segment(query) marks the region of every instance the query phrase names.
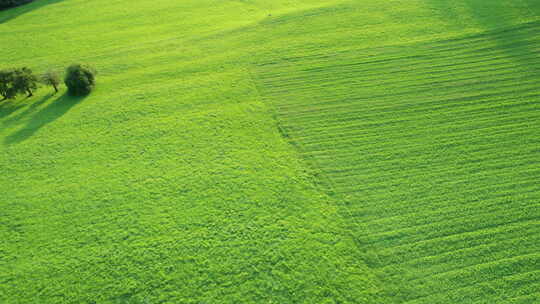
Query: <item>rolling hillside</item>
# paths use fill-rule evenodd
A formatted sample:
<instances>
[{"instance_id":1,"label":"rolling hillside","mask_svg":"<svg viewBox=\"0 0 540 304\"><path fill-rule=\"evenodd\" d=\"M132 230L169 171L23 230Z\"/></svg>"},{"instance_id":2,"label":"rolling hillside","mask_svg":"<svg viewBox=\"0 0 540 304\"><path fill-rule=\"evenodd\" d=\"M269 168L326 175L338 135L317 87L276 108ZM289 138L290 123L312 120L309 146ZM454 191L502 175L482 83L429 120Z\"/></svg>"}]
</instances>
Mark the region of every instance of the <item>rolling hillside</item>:
<instances>
[{"instance_id":1,"label":"rolling hillside","mask_svg":"<svg viewBox=\"0 0 540 304\"><path fill-rule=\"evenodd\" d=\"M0 68L28 66L41 73L50 68L60 69L74 62L90 63L99 70L97 91L83 99L41 88L35 97L0 103L0 303L537 303L540 298L540 1L428 0L352 1L336 0L172 1L42 0L0 13Z\"/></svg>"}]
</instances>

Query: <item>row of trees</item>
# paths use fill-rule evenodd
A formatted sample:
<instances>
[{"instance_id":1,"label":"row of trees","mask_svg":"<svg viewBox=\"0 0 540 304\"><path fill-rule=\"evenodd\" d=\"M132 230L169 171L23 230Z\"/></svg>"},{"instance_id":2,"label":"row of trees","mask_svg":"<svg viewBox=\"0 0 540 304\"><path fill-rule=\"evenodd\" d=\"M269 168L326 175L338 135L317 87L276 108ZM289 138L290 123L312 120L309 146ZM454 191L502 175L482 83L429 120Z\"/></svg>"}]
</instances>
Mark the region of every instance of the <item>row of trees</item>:
<instances>
[{"instance_id":1,"label":"row of trees","mask_svg":"<svg viewBox=\"0 0 540 304\"><path fill-rule=\"evenodd\" d=\"M1 100L13 99L21 94L25 94L29 97L33 96L34 91L38 89L40 83L53 87L57 94L61 81L59 73L51 70L46 72L39 77L33 73L31 69L24 67L16 69L0 70L0 95L4 98ZM67 68L64 82L68 89L68 91L71 95L80 96L89 94L95 86L95 70L87 65L75 64Z\"/></svg>"},{"instance_id":2,"label":"row of trees","mask_svg":"<svg viewBox=\"0 0 540 304\"><path fill-rule=\"evenodd\" d=\"M32 0L0 0L0 10L8 8L13 7L27 3L32 2Z\"/></svg>"}]
</instances>

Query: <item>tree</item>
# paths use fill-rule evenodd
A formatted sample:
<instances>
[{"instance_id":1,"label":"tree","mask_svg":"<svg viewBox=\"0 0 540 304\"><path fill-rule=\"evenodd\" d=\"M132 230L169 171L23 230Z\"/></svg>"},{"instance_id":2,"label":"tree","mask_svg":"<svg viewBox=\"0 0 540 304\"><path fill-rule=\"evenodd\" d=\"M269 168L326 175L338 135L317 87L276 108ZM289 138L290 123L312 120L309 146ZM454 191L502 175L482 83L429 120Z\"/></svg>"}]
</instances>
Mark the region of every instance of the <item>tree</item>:
<instances>
[{"instance_id":1,"label":"tree","mask_svg":"<svg viewBox=\"0 0 540 304\"><path fill-rule=\"evenodd\" d=\"M46 72L41 76L41 82L46 85L51 86L54 88L56 94L58 91L58 87L60 84L60 78L59 74L55 71L50 70Z\"/></svg>"},{"instance_id":2,"label":"tree","mask_svg":"<svg viewBox=\"0 0 540 304\"><path fill-rule=\"evenodd\" d=\"M13 86L17 93L28 93L27 97L33 96L33 91L37 90L38 84L38 77L33 74L32 70L26 67L22 67L24 68L14 70L13 82Z\"/></svg>"},{"instance_id":3,"label":"tree","mask_svg":"<svg viewBox=\"0 0 540 304\"><path fill-rule=\"evenodd\" d=\"M17 94L17 92L13 85L14 81L14 70L0 70L0 94L3 98L2 100L10 99L14 98Z\"/></svg>"},{"instance_id":4,"label":"tree","mask_svg":"<svg viewBox=\"0 0 540 304\"><path fill-rule=\"evenodd\" d=\"M95 85L95 75L96 73L94 69L86 65L78 64L74 64L67 68L66 75L64 82L67 87L68 87L68 91L71 95L80 96L89 94L93 89Z\"/></svg>"},{"instance_id":5,"label":"tree","mask_svg":"<svg viewBox=\"0 0 540 304\"><path fill-rule=\"evenodd\" d=\"M3 100L7 99L11 99L15 98L18 94L22 94L27 93L29 97L33 96L33 91L37 90L38 84L38 79L33 73L31 69L25 67L20 69L16 69L4 70L0 71L0 94L3 98Z\"/></svg>"}]
</instances>

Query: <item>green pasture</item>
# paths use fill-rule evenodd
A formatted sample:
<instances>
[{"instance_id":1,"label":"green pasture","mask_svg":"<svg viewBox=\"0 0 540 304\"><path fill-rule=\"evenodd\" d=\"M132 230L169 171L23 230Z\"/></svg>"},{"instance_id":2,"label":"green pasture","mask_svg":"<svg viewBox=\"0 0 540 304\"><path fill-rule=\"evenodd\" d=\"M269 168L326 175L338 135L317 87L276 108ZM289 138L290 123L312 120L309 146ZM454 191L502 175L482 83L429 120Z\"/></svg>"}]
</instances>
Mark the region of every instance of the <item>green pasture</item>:
<instances>
[{"instance_id":1,"label":"green pasture","mask_svg":"<svg viewBox=\"0 0 540 304\"><path fill-rule=\"evenodd\" d=\"M0 303L502 303L539 303L540 293L540 2L532 0L386 0L200 0L172 1L41 0L0 13L0 68L28 66L38 73L51 69L60 71L74 62L88 63L98 70L96 91L84 98L68 97L64 86L56 96L51 88L42 87L33 97L0 102Z\"/></svg>"}]
</instances>

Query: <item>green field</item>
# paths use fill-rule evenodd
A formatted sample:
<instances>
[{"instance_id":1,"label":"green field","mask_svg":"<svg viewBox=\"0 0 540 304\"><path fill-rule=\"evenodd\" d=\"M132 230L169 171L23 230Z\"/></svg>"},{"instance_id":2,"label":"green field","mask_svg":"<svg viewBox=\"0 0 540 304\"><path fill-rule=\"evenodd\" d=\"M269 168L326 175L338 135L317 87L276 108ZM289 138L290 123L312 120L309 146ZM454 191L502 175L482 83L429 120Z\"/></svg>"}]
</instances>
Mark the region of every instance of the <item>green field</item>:
<instances>
[{"instance_id":1,"label":"green field","mask_svg":"<svg viewBox=\"0 0 540 304\"><path fill-rule=\"evenodd\" d=\"M30 66L35 72L63 68L76 61L91 64L99 71L96 90L84 99L42 88L32 97L0 102L0 303L364 303L369 304L540 303L540 1L532 0L183 0L126 1L39 0L31 4L0 12L0 68Z\"/></svg>"}]
</instances>

